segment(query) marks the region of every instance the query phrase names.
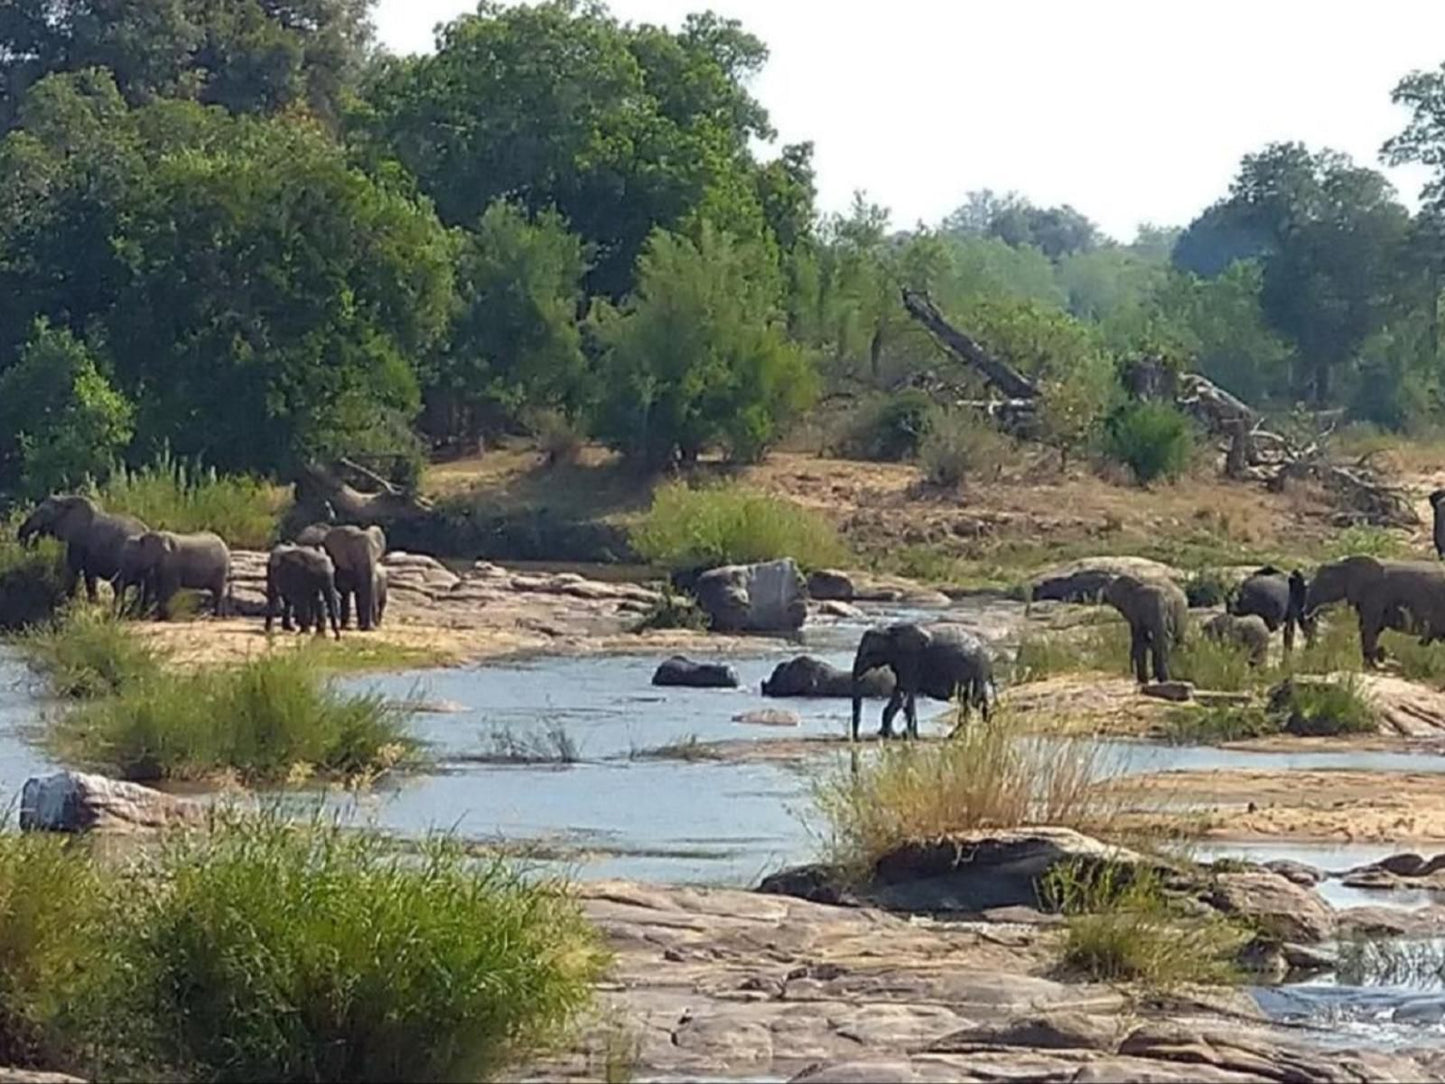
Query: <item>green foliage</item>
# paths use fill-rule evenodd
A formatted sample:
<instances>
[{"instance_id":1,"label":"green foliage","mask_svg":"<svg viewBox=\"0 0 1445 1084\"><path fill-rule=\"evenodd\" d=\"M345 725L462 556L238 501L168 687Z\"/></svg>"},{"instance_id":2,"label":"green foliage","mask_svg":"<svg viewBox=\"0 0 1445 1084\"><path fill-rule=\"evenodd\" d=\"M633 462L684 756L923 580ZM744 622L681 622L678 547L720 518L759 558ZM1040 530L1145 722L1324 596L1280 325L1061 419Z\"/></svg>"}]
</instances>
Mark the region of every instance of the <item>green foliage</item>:
<instances>
[{"instance_id":1,"label":"green foliage","mask_svg":"<svg viewBox=\"0 0 1445 1084\"><path fill-rule=\"evenodd\" d=\"M810 403L816 389L811 366L797 346L787 340L778 318L779 280L769 256L759 244L738 242L704 224L697 242L676 234L655 234L640 262L637 291L616 311L603 314L596 331L604 349L597 431L609 444L650 468L664 467L679 459L690 461L707 448L721 445L734 460L753 461L780 435L781 427Z\"/></svg>"},{"instance_id":2,"label":"green foliage","mask_svg":"<svg viewBox=\"0 0 1445 1084\"><path fill-rule=\"evenodd\" d=\"M1410 542L1400 533L1386 528L1363 524L1356 524L1341 529L1332 533L1323 550L1324 560L1336 560L1355 555L1365 555L1385 559L1405 557L1410 551Z\"/></svg>"},{"instance_id":3,"label":"green foliage","mask_svg":"<svg viewBox=\"0 0 1445 1084\"><path fill-rule=\"evenodd\" d=\"M49 742L60 756L103 767L133 780L202 779L230 772L249 782L276 782L298 772L317 771L333 777L358 777L389 768L413 752L416 746L408 732L406 711L376 695L342 694L319 676L317 663L302 651L262 655L231 670L185 674L169 673L122 687L118 695L90 702L50 720Z\"/></svg>"},{"instance_id":4,"label":"green foliage","mask_svg":"<svg viewBox=\"0 0 1445 1084\"><path fill-rule=\"evenodd\" d=\"M1107 454L1129 467L1141 486L1160 479L1176 479L1187 467L1193 447L1193 429L1190 420L1173 406L1159 403L1139 402L1123 406L1110 416L1105 427Z\"/></svg>"},{"instance_id":5,"label":"green foliage","mask_svg":"<svg viewBox=\"0 0 1445 1084\"><path fill-rule=\"evenodd\" d=\"M1281 729L1280 719L1269 714L1259 704L1227 704L1177 709L1170 714L1157 736L1168 743L1178 745L1212 745L1278 734Z\"/></svg>"},{"instance_id":6,"label":"green foliage","mask_svg":"<svg viewBox=\"0 0 1445 1084\"><path fill-rule=\"evenodd\" d=\"M1230 583L1222 571L1217 568L1204 568L1191 573L1184 585L1185 594L1190 608L1222 606L1228 601L1232 593Z\"/></svg>"},{"instance_id":7,"label":"green foliage","mask_svg":"<svg viewBox=\"0 0 1445 1084\"><path fill-rule=\"evenodd\" d=\"M17 630L38 624L51 618L62 602L64 551L62 545L54 540L42 539L30 546L22 546L15 537L20 518L13 516L6 520L0 520L0 630Z\"/></svg>"},{"instance_id":8,"label":"green foliage","mask_svg":"<svg viewBox=\"0 0 1445 1084\"><path fill-rule=\"evenodd\" d=\"M53 696L88 700L120 694L161 677L162 656L113 615L112 609L75 603L64 610L48 625L32 629L17 641L30 667L45 678Z\"/></svg>"},{"instance_id":9,"label":"green foliage","mask_svg":"<svg viewBox=\"0 0 1445 1084\"><path fill-rule=\"evenodd\" d=\"M153 529L187 533L201 531L215 531L232 546L259 549L268 548L277 536L283 496L276 488L254 477L242 475L219 475L214 468L198 468L176 458L164 448L143 468L132 470L119 465L99 488L98 498L107 510L136 516Z\"/></svg>"},{"instance_id":10,"label":"green foliage","mask_svg":"<svg viewBox=\"0 0 1445 1084\"><path fill-rule=\"evenodd\" d=\"M1100 436L1106 415L1121 393L1116 370L1111 360L1102 353L1087 354L1055 379L1045 382L1037 416L1042 439L1058 449L1065 464L1070 455L1078 455L1094 444Z\"/></svg>"},{"instance_id":11,"label":"green foliage","mask_svg":"<svg viewBox=\"0 0 1445 1084\"><path fill-rule=\"evenodd\" d=\"M807 570L845 563L848 552L830 521L818 513L787 500L762 494L738 485L720 485L693 489L681 483L670 483L657 488L650 510L630 531L632 545L642 559L678 570L734 563L748 563L791 557Z\"/></svg>"},{"instance_id":12,"label":"green foliage","mask_svg":"<svg viewBox=\"0 0 1445 1084\"><path fill-rule=\"evenodd\" d=\"M1350 675L1337 681L1301 681L1288 678L1271 692L1267 711L1282 720L1282 727L1286 732L1300 736L1328 736L1377 733L1379 723L1358 679Z\"/></svg>"},{"instance_id":13,"label":"green foliage","mask_svg":"<svg viewBox=\"0 0 1445 1084\"><path fill-rule=\"evenodd\" d=\"M1127 624L1111 618L1108 622L1064 633L1027 635L1021 639L1014 663L1012 682L1020 684L1044 680L1061 674L1095 671L1128 672L1130 639Z\"/></svg>"},{"instance_id":14,"label":"green foliage","mask_svg":"<svg viewBox=\"0 0 1445 1084\"><path fill-rule=\"evenodd\" d=\"M933 485L952 488L969 479L980 481L996 480L1013 451L1013 443L988 419L969 409L950 410L938 408L931 413L926 433L919 449L919 460L926 479Z\"/></svg>"},{"instance_id":15,"label":"green foliage","mask_svg":"<svg viewBox=\"0 0 1445 1084\"><path fill-rule=\"evenodd\" d=\"M835 445L834 452L853 458L870 461L894 462L916 457L923 442L932 416L936 410L930 395L919 389L908 388L889 395L880 394L867 399L850 414L845 431Z\"/></svg>"},{"instance_id":16,"label":"green foliage","mask_svg":"<svg viewBox=\"0 0 1445 1084\"><path fill-rule=\"evenodd\" d=\"M696 631L705 631L708 625L707 613L690 596L676 591L668 584L664 584L659 601L649 608L640 618L632 631L639 632L655 629L690 629Z\"/></svg>"},{"instance_id":17,"label":"green foliage","mask_svg":"<svg viewBox=\"0 0 1445 1084\"><path fill-rule=\"evenodd\" d=\"M1170 660L1171 676L1194 683L1198 688L1221 691L1236 691L1252 687L1260 678L1259 668L1250 666L1248 650L1242 645L1228 641L1220 641L1198 634L1172 654Z\"/></svg>"},{"instance_id":18,"label":"green foliage","mask_svg":"<svg viewBox=\"0 0 1445 1084\"><path fill-rule=\"evenodd\" d=\"M133 406L113 389L99 368L95 354L65 330L51 327L41 318L14 365L0 373L0 433L9 434L10 447L0 446L0 484L32 499L74 487L88 477L101 476L132 437Z\"/></svg>"}]
</instances>

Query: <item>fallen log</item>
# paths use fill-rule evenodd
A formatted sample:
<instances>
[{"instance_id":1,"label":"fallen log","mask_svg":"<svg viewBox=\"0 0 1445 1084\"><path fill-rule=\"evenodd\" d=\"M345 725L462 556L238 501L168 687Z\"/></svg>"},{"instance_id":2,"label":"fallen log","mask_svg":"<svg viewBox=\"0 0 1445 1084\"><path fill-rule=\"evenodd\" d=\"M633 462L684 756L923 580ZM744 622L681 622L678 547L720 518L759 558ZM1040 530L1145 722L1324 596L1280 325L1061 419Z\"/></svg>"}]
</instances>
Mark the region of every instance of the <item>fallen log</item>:
<instances>
[{"instance_id":1,"label":"fallen log","mask_svg":"<svg viewBox=\"0 0 1445 1084\"><path fill-rule=\"evenodd\" d=\"M1007 397L1032 400L1038 396L1039 390L1036 384L1008 365L989 354L977 341L954 327L947 321L928 297L905 287L901 290L902 302L906 310L936 337L942 345L967 364L976 369Z\"/></svg>"}]
</instances>

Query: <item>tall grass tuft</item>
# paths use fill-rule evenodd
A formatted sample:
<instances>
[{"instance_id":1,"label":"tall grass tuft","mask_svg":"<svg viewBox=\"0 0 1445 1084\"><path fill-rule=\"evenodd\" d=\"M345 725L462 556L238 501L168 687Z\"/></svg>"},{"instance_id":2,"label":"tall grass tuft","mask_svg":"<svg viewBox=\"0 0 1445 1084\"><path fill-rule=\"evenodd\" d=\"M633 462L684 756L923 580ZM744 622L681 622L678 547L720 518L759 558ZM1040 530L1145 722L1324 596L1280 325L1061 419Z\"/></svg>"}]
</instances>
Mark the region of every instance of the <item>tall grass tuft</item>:
<instances>
[{"instance_id":1,"label":"tall grass tuft","mask_svg":"<svg viewBox=\"0 0 1445 1084\"><path fill-rule=\"evenodd\" d=\"M155 530L182 532L213 531L235 547L265 549L274 540L286 498L283 490L251 476L220 475L212 468L195 467L162 451L147 467L133 470L119 465L99 488L98 496L107 510L134 515Z\"/></svg>"},{"instance_id":2,"label":"tall grass tuft","mask_svg":"<svg viewBox=\"0 0 1445 1084\"><path fill-rule=\"evenodd\" d=\"M21 636L17 641L31 668L44 677L54 696L76 699L92 699L117 694L160 676L162 658L157 651L114 617L110 609L76 603L64 609L50 624L34 628Z\"/></svg>"},{"instance_id":3,"label":"tall grass tuft","mask_svg":"<svg viewBox=\"0 0 1445 1084\"><path fill-rule=\"evenodd\" d=\"M494 1075L523 1055L553 1040L590 1000L590 987L607 963L593 930L556 884L526 882L502 863L474 860L454 839L433 837L415 854L401 854L376 835L349 832L321 819L301 828L265 815L232 821L211 835L189 835L173 841L163 860L165 888L154 894L129 951L136 963L140 1001L152 1018L162 1059L195 1079L222 1080L392 1081L473 1080Z\"/></svg>"},{"instance_id":4,"label":"tall grass tuft","mask_svg":"<svg viewBox=\"0 0 1445 1084\"><path fill-rule=\"evenodd\" d=\"M823 515L782 498L769 496L732 483L693 489L681 483L669 483L657 489L651 508L631 532L632 545L643 559L677 569L763 561L792 556L803 568L819 568L844 562L849 554L834 527Z\"/></svg>"},{"instance_id":5,"label":"tall grass tuft","mask_svg":"<svg viewBox=\"0 0 1445 1084\"><path fill-rule=\"evenodd\" d=\"M406 709L377 695L342 693L322 677L315 661L298 651L261 656L231 670L161 676L123 688L116 696L90 702L50 720L50 745L60 756L104 767L130 780L197 779L232 773L251 783L275 782L313 771L340 777L364 776L391 767L414 751L416 745L408 733Z\"/></svg>"},{"instance_id":6,"label":"tall grass tuft","mask_svg":"<svg viewBox=\"0 0 1445 1084\"><path fill-rule=\"evenodd\" d=\"M1346 675L1337 681L1301 681L1287 679L1271 691L1267 711L1280 719L1284 731L1299 736L1329 736L1376 733L1379 727L1375 712L1366 697L1359 679L1353 675Z\"/></svg>"},{"instance_id":7,"label":"tall grass tuft","mask_svg":"<svg viewBox=\"0 0 1445 1084\"><path fill-rule=\"evenodd\" d=\"M1170 676L1189 681L1203 689L1222 691L1241 691L1262 683L1267 672L1264 666L1255 667L1250 665L1248 650L1244 646L1231 642L1215 640L1201 634L1196 634L1170 656Z\"/></svg>"},{"instance_id":8,"label":"tall grass tuft","mask_svg":"<svg viewBox=\"0 0 1445 1084\"><path fill-rule=\"evenodd\" d=\"M1111 799L1104 786L1120 769L1109 763L1102 746L1089 740L1022 735L1002 711L988 723L974 722L945 742L884 745L855 761L826 768L811 782L812 800L827 826L828 861L856 875L872 868L876 860L905 842L988 828L1047 825L1097 830L1117 812L1117 798Z\"/></svg>"},{"instance_id":9,"label":"tall grass tuft","mask_svg":"<svg viewBox=\"0 0 1445 1084\"><path fill-rule=\"evenodd\" d=\"M1105 623L1063 633L1030 635L1021 640L1013 666L1012 679L1016 684L1039 681L1062 674L1095 671L1105 671L1125 674L1130 672L1129 651L1130 639L1128 626L1121 621L1111 620Z\"/></svg>"}]
</instances>

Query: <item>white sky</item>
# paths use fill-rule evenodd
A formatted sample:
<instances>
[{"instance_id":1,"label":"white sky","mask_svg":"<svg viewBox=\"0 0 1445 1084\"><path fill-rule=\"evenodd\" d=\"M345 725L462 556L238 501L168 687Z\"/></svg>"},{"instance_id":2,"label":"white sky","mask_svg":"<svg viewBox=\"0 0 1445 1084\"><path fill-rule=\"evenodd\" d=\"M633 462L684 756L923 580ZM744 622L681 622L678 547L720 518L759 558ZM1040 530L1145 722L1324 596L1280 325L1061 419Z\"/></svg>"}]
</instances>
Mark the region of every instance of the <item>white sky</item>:
<instances>
[{"instance_id":1,"label":"white sky","mask_svg":"<svg viewBox=\"0 0 1445 1084\"><path fill-rule=\"evenodd\" d=\"M1437 0L1374 0L1370 4L1266 0L1213 0L1188 6L1153 0L614 0L610 8L622 20L676 25L688 11L708 8L739 20L770 47L771 61L753 86L784 142L813 140L821 209L844 210L856 188L892 210L896 227L935 222L974 188L1017 189L1038 204L1070 203L1125 241L1139 222L1182 225L1224 192L1241 155L1279 138L1331 146L1375 167L1379 145L1403 126L1404 111L1390 104L1389 92L1402 74L1445 62L1445 4ZM435 25L475 6L465 0L380 0L376 18L381 40L397 53L430 50ZM1424 175L1417 168L1388 171L1411 206Z\"/></svg>"}]
</instances>

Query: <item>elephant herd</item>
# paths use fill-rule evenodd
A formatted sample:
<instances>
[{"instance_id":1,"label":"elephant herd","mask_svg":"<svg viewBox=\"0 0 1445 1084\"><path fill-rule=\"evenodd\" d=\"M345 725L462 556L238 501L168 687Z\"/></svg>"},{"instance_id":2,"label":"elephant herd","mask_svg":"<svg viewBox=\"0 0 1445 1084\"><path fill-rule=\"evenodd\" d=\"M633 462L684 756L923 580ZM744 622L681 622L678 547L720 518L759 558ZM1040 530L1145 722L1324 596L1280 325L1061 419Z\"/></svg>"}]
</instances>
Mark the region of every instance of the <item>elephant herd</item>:
<instances>
[{"instance_id":1,"label":"elephant herd","mask_svg":"<svg viewBox=\"0 0 1445 1084\"><path fill-rule=\"evenodd\" d=\"M229 598L231 554L226 542L211 531L187 534L151 530L137 518L103 511L93 499L77 495L54 495L43 500L18 528L18 539L24 545L41 536L55 537L65 545L63 592L68 598L82 580L90 602L98 601L98 580L112 583L116 613L154 611L161 620L169 618L174 597L183 589L209 593L213 614L224 616ZM380 624L386 607L388 580L382 559L386 551L386 537L379 527L316 524L303 529L294 541L276 545L267 558L265 631L270 632L279 613L283 629L324 633L328 624L336 637L349 623L354 598L358 628L366 631Z\"/></svg>"}]
</instances>

